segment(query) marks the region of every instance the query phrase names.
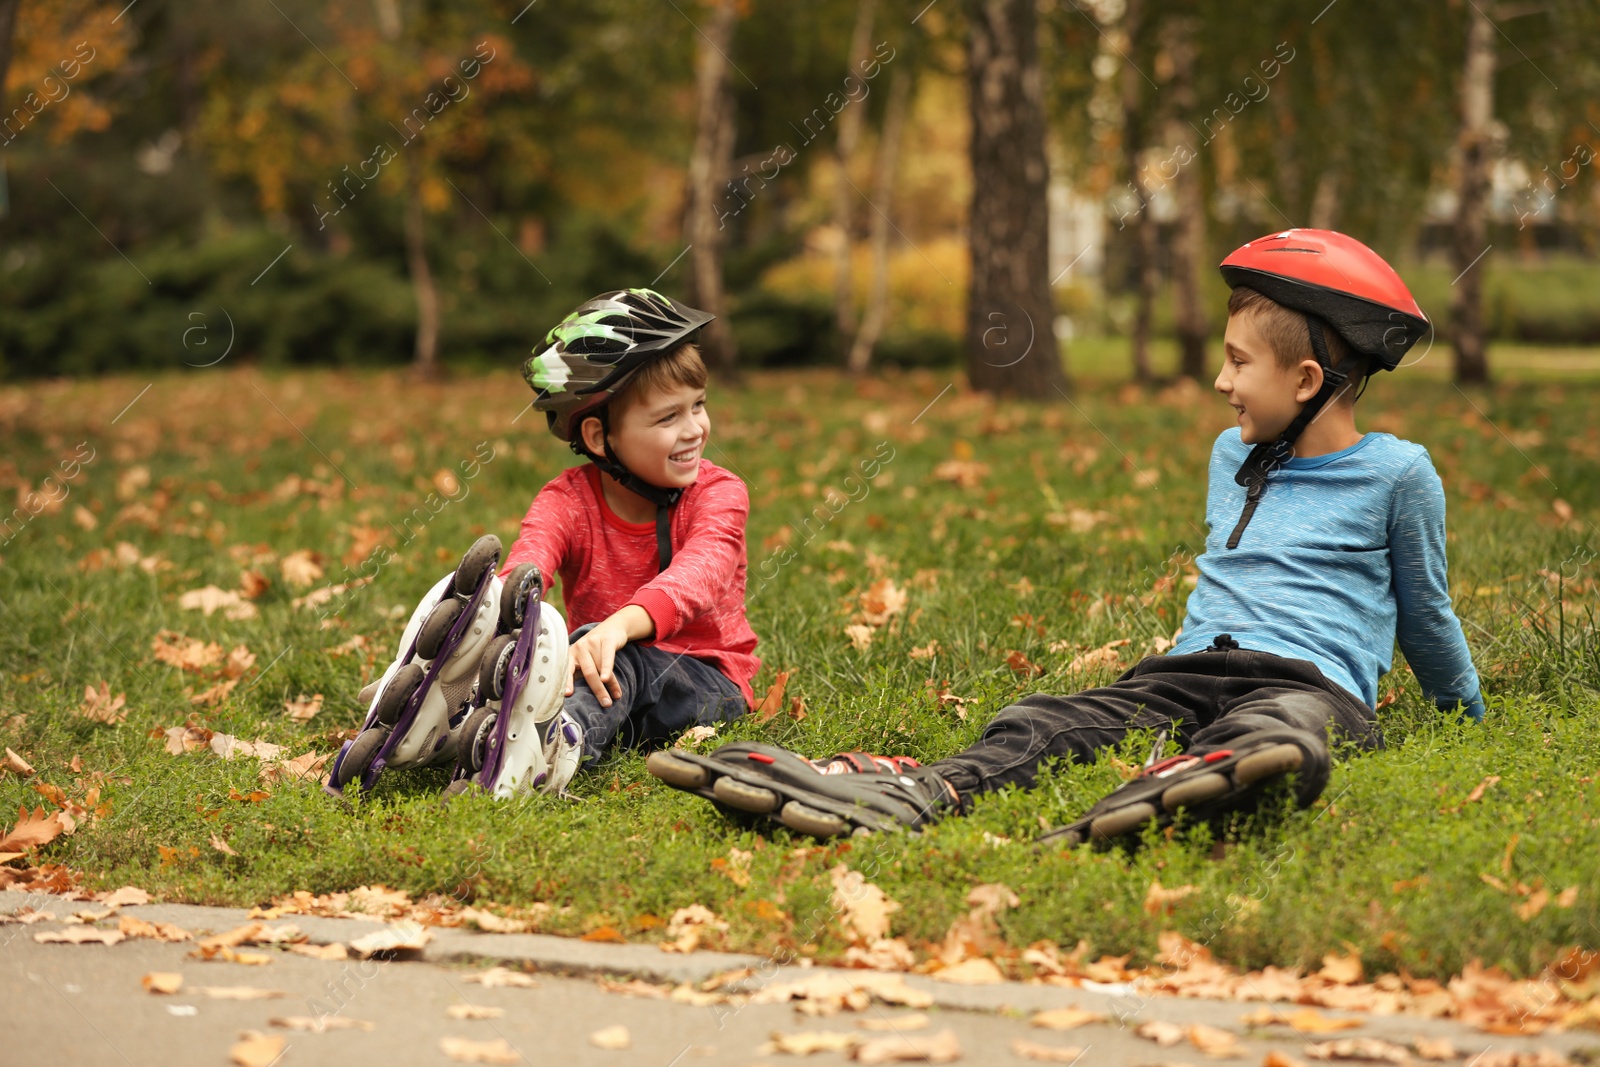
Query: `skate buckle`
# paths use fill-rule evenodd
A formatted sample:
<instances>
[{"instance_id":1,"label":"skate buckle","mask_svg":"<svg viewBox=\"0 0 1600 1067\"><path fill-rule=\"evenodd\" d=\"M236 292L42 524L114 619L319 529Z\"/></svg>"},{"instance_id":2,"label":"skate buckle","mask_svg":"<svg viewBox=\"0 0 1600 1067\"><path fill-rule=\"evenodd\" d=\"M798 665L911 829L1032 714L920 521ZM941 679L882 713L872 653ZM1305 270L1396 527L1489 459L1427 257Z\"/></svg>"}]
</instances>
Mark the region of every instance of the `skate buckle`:
<instances>
[{"instance_id":1,"label":"skate buckle","mask_svg":"<svg viewBox=\"0 0 1600 1067\"><path fill-rule=\"evenodd\" d=\"M1215 752L1207 754L1203 757L1203 762L1208 763L1212 763L1228 757L1232 755L1232 750L1220 750Z\"/></svg>"},{"instance_id":2,"label":"skate buckle","mask_svg":"<svg viewBox=\"0 0 1600 1067\"><path fill-rule=\"evenodd\" d=\"M774 763L774 757L763 753L751 752L746 754L749 760L770 764Z\"/></svg>"}]
</instances>

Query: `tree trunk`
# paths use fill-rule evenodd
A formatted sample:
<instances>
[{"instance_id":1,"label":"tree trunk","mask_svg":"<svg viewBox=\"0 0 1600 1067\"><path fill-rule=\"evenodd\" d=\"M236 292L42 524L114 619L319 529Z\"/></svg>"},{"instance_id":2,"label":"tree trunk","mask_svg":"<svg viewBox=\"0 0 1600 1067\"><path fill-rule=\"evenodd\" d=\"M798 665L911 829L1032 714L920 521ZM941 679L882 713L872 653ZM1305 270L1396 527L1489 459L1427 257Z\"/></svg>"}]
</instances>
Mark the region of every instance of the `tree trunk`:
<instances>
[{"instance_id":1,"label":"tree trunk","mask_svg":"<svg viewBox=\"0 0 1600 1067\"><path fill-rule=\"evenodd\" d=\"M1205 239L1205 209L1202 179L1198 160L1181 167L1174 182L1178 213L1173 238L1173 268L1175 327L1179 348L1179 375L1203 380L1207 372L1206 348L1208 325L1201 294L1201 273L1207 269ZM1168 47L1173 63L1172 105L1178 115L1193 113L1195 104L1194 80L1195 36L1199 28L1195 19L1173 19ZM1176 120L1169 141L1180 144L1187 134Z\"/></svg>"},{"instance_id":2,"label":"tree trunk","mask_svg":"<svg viewBox=\"0 0 1600 1067\"><path fill-rule=\"evenodd\" d=\"M731 156L734 129L732 96L728 81L728 52L736 19L735 0L717 0L711 16L703 26L696 64L697 126L689 167L687 238L691 248L691 298L695 306L717 316L700 334L700 346L708 363L725 382L738 380L736 344L727 322L722 274L722 250L725 235L717 207L719 188L726 176Z\"/></svg>"},{"instance_id":3,"label":"tree trunk","mask_svg":"<svg viewBox=\"0 0 1600 1067\"><path fill-rule=\"evenodd\" d=\"M854 199L848 168L858 142L866 105L864 97L846 104L837 122L836 159L838 170L835 182L833 207L834 223L840 239L835 255L835 319L836 343L841 357L847 360L856 326L851 264L852 252L852 206ZM849 51L847 76L859 77L860 67L868 57L871 31L877 0L859 0L856 19Z\"/></svg>"},{"instance_id":4,"label":"tree trunk","mask_svg":"<svg viewBox=\"0 0 1600 1067\"><path fill-rule=\"evenodd\" d=\"M437 343L439 324L439 304L437 290L427 258L425 216L415 169L408 166L404 215L404 236L409 274L412 280L418 315L414 354L413 370L419 377L432 379L437 376Z\"/></svg>"},{"instance_id":5,"label":"tree trunk","mask_svg":"<svg viewBox=\"0 0 1600 1067\"><path fill-rule=\"evenodd\" d=\"M1457 210L1454 222L1453 265L1458 277L1453 284L1452 318L1456 381L1463 384L1488 382L1489 376L1482 310L1482 257L1487 249L1485 212L1492 148L1494 48L1494 25L1480 7L1473 5L1469 18L1465 61L1461 81L1461 125L1459 135L1459 166Z\"/></svg>"},{"instance_id":6,"label":"tree trunk","mask_svg":"<svg viewBox=\"0 0 1600 1067\"><path fill-rule=\"evenodd\" d=\"M1054 314L1048 270L1048 177L1035 0L969 0L969 96L973 192L968 220L971 273L968 299L966 341L969 380L973 389L1043 400L1068 387L1053 328Z\"/></svg>"},{"instance_id":7,"label":"tree trunk","mask_svg":"<svg viewBox=\"0 0 1600 1067\"><path fill-rule=\"evenodd\" d=\"M872 273L867 305L860 328L854 337L847 362L850 373L861 374L868 368L886 316L888 289L888 249L895 174L911 92L911 77L897 67L891 77L876 166L873 200L877 208L872 217L870 235Z\"/></svg>"},{"instance_id":8,"label":"tree trunk","mask_svg":"<svg viewBox=\"0 0 1600 1067\"><path fill-rule=\"evenodd\" d=\"M1122 71L1121 101L1123 122L1122 143L1124 162L1138 207L1133 215L1129 240L1135 284L1135 307L1130 340L1134 381L1145 385L1153 380L1149 349L1150 324L1155 285L1155 241L1155 224L1148 211L1149 195L1140 166L1141 155L1145 147L1146 129L1143 112L1143 76L1133 62L1125 62ZM1143 0L1128 0L1123 20L1128 50L1136 56L1143 12Z\"/></svg>"}]
</instances>

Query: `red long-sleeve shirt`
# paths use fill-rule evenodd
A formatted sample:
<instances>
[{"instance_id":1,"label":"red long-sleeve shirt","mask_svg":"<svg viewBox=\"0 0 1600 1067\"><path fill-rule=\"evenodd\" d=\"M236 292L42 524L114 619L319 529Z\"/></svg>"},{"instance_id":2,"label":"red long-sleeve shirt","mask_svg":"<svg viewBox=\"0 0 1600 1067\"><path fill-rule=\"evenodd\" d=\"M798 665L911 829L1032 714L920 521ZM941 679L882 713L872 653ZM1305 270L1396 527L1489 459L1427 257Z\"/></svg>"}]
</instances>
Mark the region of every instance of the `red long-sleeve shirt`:
<instances>
[{"instance_id":1,"label":"red long-sleeve shirt","mask_svg":"<svg viewBox=\"0 0 1600 1067\"><path fill-rule=\"evenodd\" d=\"M673 553L669 569L660 571L655 522L629 523L618 517L605 502L597 468L587 463L568 469L548 483L534 498L502 570L502 578L521 562L533 562L545 576L560 574L569 629L602 620L631 603L643 607L654 623L655 635L647 644L707 661L740 687L748 703L755 704L749 682L761 665L753 652L758 641L745 615L747 487L736 475L702 458L698 480L685 491L671 511L670 531Z\"/></svg>"}]
</instances>

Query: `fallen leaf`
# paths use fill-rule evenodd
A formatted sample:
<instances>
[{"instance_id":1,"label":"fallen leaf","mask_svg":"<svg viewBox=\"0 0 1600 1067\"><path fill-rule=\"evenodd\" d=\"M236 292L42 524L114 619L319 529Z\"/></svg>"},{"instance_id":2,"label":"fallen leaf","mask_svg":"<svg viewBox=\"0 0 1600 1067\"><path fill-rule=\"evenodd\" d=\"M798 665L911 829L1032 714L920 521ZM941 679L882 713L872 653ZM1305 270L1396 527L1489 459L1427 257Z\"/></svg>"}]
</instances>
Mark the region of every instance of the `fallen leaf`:
<instances>
[{"instance_id":1,"label":"fallen leaf","mask_svg":"<svg viewBox=\"0 0 1600 1067\"><path fill-rule=\"evenodd\" d=\"M1263 1059L1262 1067L1305 1067L1304 1062L1277 1050L1270 1050Z\"/></svg>"},{"instance_id":2,"label":"fallen leaf","mask_svg":"<svg viewBox=\"0 0 1600 1067\"><path fill-rule=\"evenodd\" d=\"M1106 1021L1108 1017L1103 1013L1068 1006L1040 1012L1033 1016L1029 1022L1030 1026L1061 1031L1069 1030L1088 1023Z\"/></svg>"},{"instance_id":3,"label":"fallen leaf","mask_svg":"<svg viewBox=\"0 0 1600 1067\"><path fill-rule=\"evenodd\" d=\"M1020 1058L1044 1062L1075 1063L1083 1054L1083 1049L1076 1046L1050 1046L1021 1038L1014 1038L1011 1043L1012 1054Z\"/></svg>"},{"instance_id":4,"label":"fallen leaf","mask_svg":"<svg viewBox=\"0 0 1600 1067\"><path fill-rule=\"evenodd\" d=\"M248 1001L287 998L290 994L284 991L245 986L198 986L196 992L213 999L239 1001Z\"/></svg>"},{"instance_id":5,"label":"fallen leaf","mask_svg":"<svg viewBox=\"0 0 1600 1067\"><path fill-rule=\"evenodd\" d=\"M198 693L192 694L189 698L191 703L209 707L216 706L227 700L238 683L238 679L224 679Z\"/></svg>"},{"instance_id":6,"label":"fallen leaf","mask_svg":"<svg viewBox=\"0 0 1600 1067\"><path fill-rule=\"evenodd\" d=\"M280 562L280 570L287 584L299 587L309 587L323 578L325 572L320 564L320 555L307 549L300 549L282 558Z\"/></svg>"},{"instance_id":7,"label":"fallen leaf","mask_svg":"<svg viewBox=\"0 0 1600 1067\"><path fill-rule=\"evenodd\" d=\"M1313 1009L1301 1009L1287 1014L1278 1009L1266 1006L1240 1017L1240 1021L1251 1026L1285 1025L1300 1033L1310 1034L1331 1033L1364 1026L1363 1020L1350 1018L1338 1018L1327 1016Z\"/></svg>"},{"instance_id":8,"label":"fallen leaf","mask_svg":"<svg viewBox=\"0 0 1600 1067\"><path fill-rule=\"evenodd\" d=\"M782 711L784 706L784 693L787 682L792 675L793 671L778 671L773 682L762 699L752 712L757 723L766 723Z\"/></svg>"},{"instance_id":9,"label":"fallen leaf","mask_svg":"<svg viewBox=\"0 0 1600 1067\"><path fill-rule=\"evenodd\" d=\"M953 1030L946 1029L932 1035L907 1037L899 1034L869 1040L860 1044L853 1053L853 1058L863 1064L878 1064L894 1062L914 1062L949 1063L961 1058L962 1052L958 1038Z\"/></svg>"},{"instance_id":10,"label":"fallen leaf","mask_svg":"<svg viewBox=\"0 0 1600 1067\"><path fill-rule=\"evenodd\" d=\"M56 921L56 917L53 912L37 911L28 907L23 907L16 912L8 914L0 914L0 924L13 923L28 925L43 921Z\"/></svg>"},{"instance_id":11,"label":"fallen leaf","mask_svg":"<svg viewBox=\"0 0 1600 1067\"><path fill-rule=\"evenodd\" d=\"M1577 901L1579 893L1579 887L1575 885L1564 890L1557 896L1556 901L1557 906L1563 908L1570 908L1574 906Z\"/></svg>"},{"instance_id":12,"label":"fallen leaf","mask_svg":"<svg viewBox=\"0 0 1600 1067\"><path fill-rule=\"evenodd\" d=\"M1412 1039L1412 1048L1420 1059L1438 1061L1457 1059L1461 1055L1449 1038L1428 1038L1418 1037Z\"/></svg>"},{"instance_id":13,"label":"fallen leaf","mask_svg":"<svg viewBox=\"0 0 1600 1067\"><path fill-rule=\"evenodd\" d=\"M208 748L214 735L213 731L204 727L194 726L174 726L165 731L165 749L170 754L179 755Z\"/></svg>"},{"instance_id":14,"label":"fallen leaf","mask_svg":"<svg viewBox=\"0 0 1600 1067\"><path fill-rule=\"evenodd\" d=\"M540 985L537 980L528 974L503 967L493 967L483 972L468 976L464 981L481 984L486 988L508 987L525 988L536 988Z\"/></svg>"},{"instance_id":15,"label":"fallen leaf","mask_svg":"<svg viewBox=\"0 0 1600 1067\"><path fill-rule=\"evenodd\" d=\"M442 1037L440 1041L440 1049L450 1059L458 1062L500 1065L509 1065L521 1062L522 1056L505 1039L478 1040L456 1037Z\"/></svg>"},{"instance_id":16,"label":"fallen leaf","mask_svg":"<svg viewBox=\"0 0 1600 1067\"><path fill-rule=\"evenodd\" d=\"M1005 660L1009 668L1016 673L1025 677L1035 677L1044 673L1044 668L1028 659L1025 654L1017 650L1008 650L1005 655Z\"/></svg>"},{"instance_id":17,"label":"fallen leaf","mask_svg":"<svg viewBox=\"0 0 1600 1067\"><path fill-rule=\"evenodd\" d=\"M1069 673L1116 666L1120 664L1119 649L1130 644L1131 639L1118 639L1110 642L1098 648L1077 655L1066 668Z\"/></svg>"},{"instance_id":18,"label":"fallen leaf","mask_svg":"<svg viewBox=\"0 0 1600 1067\"><path fill-rule=\"evenodd\" d=\"M885 578L872 583L867 590L859 595L859 620L873 627L880 627L888 623L891 617L904 611L908 601L908 594L896 586L892 579Z\"/></svg>"},{"instance_id":19,"label":"fallen leaf","mask_svg":"<svg viewBox=\"0 0 1600 1067\"><path fill-rule=\"evenodd\" d=\"M857 1021L857 1027L863 1030L878 1032L888 1031L897 1033L925 1029L930 1023L930 1017L922 1013L913 1013L901 1016L866 1018Z\"/></svg>"},{"instance_id":20,"label":"fallen leaf","mask_svg":"<svg viewBox=\"0 0 1600 1067\"><path fill-rule=\"evenodd\" d=\"M235 857L239 855L220 835L214 833L210 835L209 842L212 847L218 851L226 855Z\"/></svg>"},{"instance_id":21,"label":"fallen leaf","mask_svg":"<svg viewBox=\"0 0 1600 1067\"><path fill-rule=\"evenodd\" d=\"M271 1067L283 1052L286 1042L282 1037L264 1034L258 1031L252 1030L241 1032L239 1041L232 1046L230 1053L231 1062L239 1067Z\"/></svg>"},{"instance_id":22,"label":"fallen leaf","mask_svg":"<svg viewBox=\"0 0 1600 1067\"><path fill-rule=\"evenodd\" d=\"M173 994L179 991L182 987L184 979L182 974L173 972L151 972L144 975L140 983L146 991L155 994Z\"/></svg>"},{"instance_id":23,"label":"fallen leaf","mask_svg":"<svg viewBox=\"0 0 1600 1067\"><path fill-rule=\"evenodd\" d=\"M1541 887L1531 893L1524 902L1514 907L1514 911L1523 922L1527 922L1536 917L1551 900L1551 895L1546 888Z\"/></svg>"},{"instance_id":24,"label":"fallen leaf","mask_svg":"<svg viewBox=\"0 0 1600 1067\"><path fill-rule=\"evenodd\" d=\"M592 1032L589 1036L589 1043L598 1048L612 1050L624 1050L630 1048L632 1044L630 1035L627 1027L619 1024L611 1026Z\"/></svg>"},{"instance_id":25,"label":"fallen leaf","mask_svg":"<svg viewBox=\"0 0 1600 1067\"><path fill-rule=\"evenodd\" d=\"M333 943L324 945L304 944L290 944L285 947L289 952L315 959L330 961L337 961L349 959L349 951L343 943Z\"/></svg>"},{"instance_id":26,"label":"fallen leaf","mask_svg":"<svg viewBox=\"0 0 1600 1067\"><path fill-rule=\"evenodd\" d=\"M142 938L172 943L186 941L192 938L190 932L172 924L160 922L152 922L129 915L121 915L119 919L119 929L127 938Z\"/></svg>"},{"instance_id":27,"label":"fallen leaf","mask_svg":"<svg viewBox=\"0 0 1600 1067\"><path fill-rule=\"evenodd\" d=\"M466 1003L448 1005L446 1011L447 1017L454 1020L485 1020L499 1018L504 1015L504 1009L499 1007L484 1006Z\"/></svg>"},{"instance_id":28,"label":"fallen leaf","mask_svg":"<svg viewBox=\"0 0 1600 1067\"><path fill-rule=\"evenodd\" d=\"M239 593L248 600L255 600L262 596L270 587L270 580L258 570L246 569L241 572Z\"/></svg>"},{"instance_id":29,"label":"fallen leaf","mask_svg":"<svg viewBox=\"0 0 1600 1067\"><path fill-rule=\"evenodd\" d=\"M1501 776L1495 775L1490 775L1483 778L1468 795L1463 803L1472 803L1481 799L1487 790L1501 781Z\"/></svg>"},{"instance_id":30,"label":"fallen leaf","mask_svg":"<svg viewBox=\"0 0 1600 1067\"><path fill-rule=\"evenodd\" d=\"M830 1031L806 1031L791 1033L773 1031L768 1042L761 1046L760 1054L781 1053L795 1055L808 1055L818 1052L849 1052L862 1042L862 1038L855 1033Z\"/></svg>"},{"instance_id":31,"label":"fallen leaf","mask_svg":"<svg viewBox=\"0 0 1600 1067\"><path fill-rule=\"evenodd\" d=\"M935 980L957 984L995 984L1005 981L1004 975L999 968L992 960L985 958L972 958L937 970L931 975Z\"/></svg>"},{"instance_id":32,"label":"fallen leaf","mask_svg":"<svg viewBox=\"0 0 1600 1067\"><path fill-rule=\"evenodd\" d=\"M712 931L727 931L728 925L703 905L693 904L674 912L668 923L667 935L670 940L659 945L662 951L686 953L695 951L704 937Z\"/></svg>"},{"instance_id":33,"label":"fallen leaf","mask_svg":"<svg viewBox=\"0 0 1600 1067\"><path fill-rule=\"evenodd\" d=\"M283 751L281 746L261 741L249 742L225 733L214 733L208 745L214 753L225 760L244 757L272 760L278 759Z\"/></svg>"},{"instance_id":34,"label":"fallen leaf","mask_svg":"<svg viewBox=\"0 0 1600 1067\"><path fill-rule=\"evenodd\" d=\"M34 934L34 941L42 943L68 943L73 944L96 943L114 945L125 939L125 935L119 930L111 930L89 925L74 925L58 930L41 931Z\"/></svg>"},{"instance_id":35,"label":"fallen leaf","mask_svg":"<svg viewBox=\"0 0 1600 1067\"><path fill-rule=\"evenodd\" d=\"M203 938L196 943L196 948L192 954L198 957L207 958L225 948L231 948L255 941L265 928L261 922L252 922Z\"/></svg>"},{"instance_id":36,"label":"fallen leaf","mask_svg":"<svg viewBox=\"0 0 1600 1067\"><path fill-rule=\"evenodd\" d=\"M12 749L7 747L5 751L4 761L0 761L0 770L9 771L24 777L32 776L35 772L33 767Z\"/></svg>"},{"instance_id":37,"label":"fallen leaf","mask_svg":"<svg viewBox=\"0 0 1600 1067\"><path fill-rule=\"evenodd\" d=\"M127 906L139 906L149 904L151 900L150 894L144 889L129 885L121 887L114 891L97 897L98 902L109 908L115 908Z\"/></svg>"},{"instance_id":38,"label":"fallen leaf","mask_svg":"<svg viewBox=\"0 0 1600 1067\"><path fill-rule=\"evenodd\" d=\"M30 814L25 805L19 807L17 822L4 836L0 836L0 853L23 853L49 843L68 829L68 825L62 818L64 813L56 812L46 815L42 806Z\"/></svg>"},{"instance_id":39,"label":"fallen leaf","mask_svg":"<svg viewBox=\"0 0 1600 1067\"><path fill-rule=\"evenodd\" d=\"M900 905L888 897L881 888L866 881L864 876L841 863L832 868L829 873L832 886L832 904L854 941L863 944L871 943L887 937L890 929L890 915L900 909Z\"/></svg>"},{"instance_id":40,"label":"fallen leaf","mask_svg":"<svg viewBox=\"0 0 1600 1067\"><path fill-rule=\"evenodd\" d=\"M936 639L930 641L928 645L919 647L913 647L908 654L910 659L917 660L930 659L938 655L940 648L939 643Z\"/></svg>"},{"instance_id":41,"label":"fallen leaf","mask_svg":"<svg viewBox=\"0 0 1600 1067\"><path fill-rule=\"evenodd\" d=\"M125 694L119 693L113 698L110 693L108 682L101 681L98 691L94 686L86 686L84 702L74 710L77 715L107 725L117 725L126 720Z\"/></svg>"},{"instance_id":42,"label":"fallen leaf","mask_svg":"<svg viewBox=\"0 0 1600 1067\"><path fill-rule=\"evenodd\" d=\"M1352 984L1360 982L1363 976L1363 968L1359 951L1352 951L1349 955L1341 956L1330 954L1324 956L1322 969L1318 973L1320 977L1337 984Z\"/></svg>"},{"instance_id":43,"label":"fallen leaf","mask_svg":"<svg viewBox=\"0 0 1600 1067\"><path fill-rule=\"evenodd\" d=\"M976 488L982 485L983 481L989 476L990 468L988 464L972 460L956 458L941 462L933 468L932 475L935 479L951 482L962 488Z\"/></svg>"},{"instance_id":44,"label":"fallen leaf","mask_svg":"<svg viewBox=\"0 0 1600 1067\"><path fill-rule=\"evenodd\" d=\"M1139 1025L1135 1030L1136 1036L1150 1040L1164 1047L1168 1047L1178 1044L1184 1040L1185 1034L1182 1028L1172 1023L1161 1020L1151 1020Z\"/></svg>"},{"instance_id":45,"label":"fallen leaf","mask_svg":"<svg viewBox=\"0 0 1600 1067\"><path fill-rule=\"evenodd\" d=\"M285 712L293 721L302 723L310 721L321 709L323 701L323 694L317 693L308 698L304 694L300 694L297 700L285 702Z\"/></svg>"},{"instance_id":46,"label":"fallen leaf","mask_svg":"<svg viewBox=\"0 0 1600 1067\"><path fill-rule=\"evenodd\" d=\"M494 913L466 906L460 913L461 920L487 932L502 933L520 933L529 931L534 925L529 921L503 917Z\"/></svg>"},{"instance_id":47,"label":"fallen leaf","mask_svg":"<svg viewBox=\"0 0 1600 1067\"><path fill-rule=\"evenodd\" d=\"M1165 889L1158 879L1153 879L1148 889L1143 904L1143 911L1152 916L1170 915L1179 903L1185 898L1197 892L1198 888L1192 885L1186 885Z\"/></svg>"},{"instance_id":48,"label":"fallen leaf","mask_svg":"<svg viewBox=\"0 0 1600 1067\"><path fill-rule=\"evenodd\" d=\"M864 651L870 647L874 632L873 627L863 624L853 624L845 626L844 631L854 649Z\"/></svg>"},{"instance_id":49,"label":"fallen leaf","mask_svg":"<svg viewBox=\"0 0 1600 1067\"><path fill-rule=\"evenodd\" d=\"M1410 1051L1404 1046L1377 1038L1360 1037L1339 1039L1332 1041L1310 1044L1305 1047L1306 1056L1315 1060L1358 1060L1378 1062L1406 1063L1410 1057Z\"/></svg>"},{"instance_id":50,"label":"fallen leaf","mask_svg":"<svg viewBox=\"0 0 1600 1067\"><path fill-rule=\"evenodd\" d=\"M223 610L225 618L232 620L253 619L259 617L259 610L255 604L242 598L237 591L224 590L214 585L208 585L202 588L188 591L181 594L178 601L180 608L187 610L201 610L208 617L218 610Z\"/></svg>"},{"instance_id":51,"label":"fallen leaf","mask_svg":"<svg viewBox=\"0 0 1600 1067\"><path fill-rule=\"evenodd\" d=\"M220 644L186 636L171 630L163 629L152 640L152 652L157 660L185 671L198 673L216 665L223 659L224 651Z\"/></svg>"},{"instance_id":52,"label":"fallen leaf","mask_svg":"<svg viewBox=\"0 0 1600 1067\"><path fill-rule=\"evenodd\" d=\"M264 758L258 776L263 785L270 786L284 782L317 781L323 773L326 765L332 757L331 753L318 754L314 751L308 751L292 759ZM263 743L257 742L257 748Z\"/></svg>"},{"instance_id":53,"label":"fallen leaf","mask_svg":"<svg viewBox=\"0 0 1600 1067\"><path fill-rule=\"evenodd\" d=\"M381 952L407 952L421 950L432 938L432 933L415 921L405 920L390 925L365 936L352 940L348 947L364 959Z\"/></svg>"},{"instance_id":54,"label":"fallen leaf","mask_svg":"<svg viewBox=\"0 0 1600 1067\"><path fill-rule=\"evenodd\" d=\"M300 1016L272 1017L267 1020L269 1026L285 1029L318 1033L334 1030L352 1030L371 1031L375 1029L374 1022L327 1014L316 1017Z\"/></svg>"},{"instance_id":55,"label":"fallen leaf","mask_svg":"<svg viewBox=\"0 0 1600 1067\"><path fill-rule=\"evenodd\" d=\"M1235 1056L1238 1052L1238 1037L1234 1032L1204 1024L1191 1024L1184 1029L1184 1034L1195 1048L1209 1056L1221 1058Z\"/></svg>"}]
</instances>

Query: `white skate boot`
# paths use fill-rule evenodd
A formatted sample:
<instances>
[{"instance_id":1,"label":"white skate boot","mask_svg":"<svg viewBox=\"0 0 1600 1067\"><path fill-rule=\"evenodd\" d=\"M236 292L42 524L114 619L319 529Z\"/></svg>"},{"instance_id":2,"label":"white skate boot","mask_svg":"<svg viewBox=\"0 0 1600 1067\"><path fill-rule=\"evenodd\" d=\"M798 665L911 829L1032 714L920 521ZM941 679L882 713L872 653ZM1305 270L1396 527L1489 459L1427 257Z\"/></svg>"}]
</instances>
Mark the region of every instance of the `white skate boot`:
<instances>
[{"instance_id":1,"label":"white skate boot","mask_svg":"<svg viewBox=\"0 0 1600 1067\"><path fill-rule=\"evenodd\" d=\"M501 542L493 535L485 535L465 553L455 571L441 579L421 599L401 637L398 653L377 683L362 691L371 701L359 735L343 746L334 764L326 790L342 797L346 786L359 780L361 791L370 791L384 770L445 765L455 760L457 735L451 728L460 724L468 709L474 676L478 672L484 650L494 641L502 625L501 582L494 572L501 553Z\"/></svg>"},{"instance_id":2,"label":"white skate boot","mask_svg":"<svg viewBox=\"0 0 1600 1067\"><path fill-rule=\"evenodd\" d=\"M533 792L562 793L577 770L582 751L582 727L563 712L565 684L571 673L567 629L560 611L542 600L542 585L536 571L517 585L509 578L505 589L521 589L524 621L517 630L497 637L484 652L476 697L482 704L470 711L458 733L457 764L447 798L477 788L503 799Z\"/></svg>"}]
</instances>

